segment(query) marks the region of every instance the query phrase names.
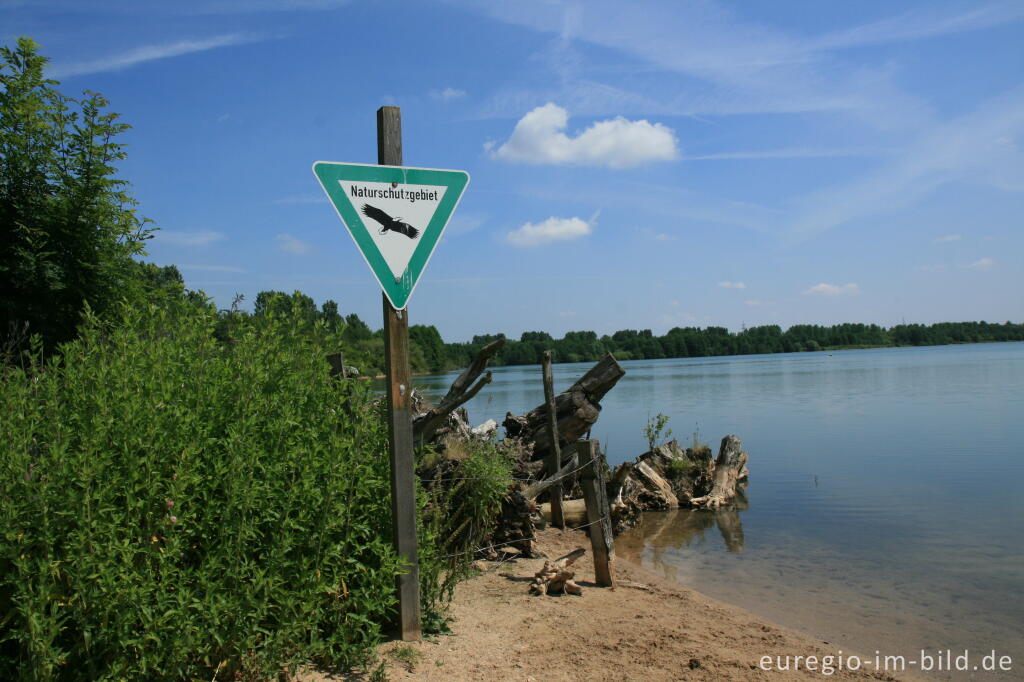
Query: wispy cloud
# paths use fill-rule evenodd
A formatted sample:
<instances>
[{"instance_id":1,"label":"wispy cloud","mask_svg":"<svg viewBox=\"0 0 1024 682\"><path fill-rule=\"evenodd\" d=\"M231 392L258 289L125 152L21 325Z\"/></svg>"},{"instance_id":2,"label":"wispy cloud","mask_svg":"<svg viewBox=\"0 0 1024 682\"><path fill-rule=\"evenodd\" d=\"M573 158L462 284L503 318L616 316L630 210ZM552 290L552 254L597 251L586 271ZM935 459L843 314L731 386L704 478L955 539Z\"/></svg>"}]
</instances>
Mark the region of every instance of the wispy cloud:
<instances>
[{"instance_id":1,"label":"wispy cloud","mask_svg":"<svg viewBox=\"0 0 1024 682\"><path fill-rule=\"evenodd\" d=\"M432 98L445 102L465 97L468 93L464 90L448 87L447 87L442 90L431 90L430 94Z\"/></svg>"},{"instance_id":2,"label":"wispy cloud","mask_svg":"<svg viewBox=\"0 0 1024 682\"><path fill-rule=\"evenodd\" d=\"M905 151L879 169L852 181L815 192L795 201L795 219L791 226L791 236L799 239L878 212L907 206L919 201L944 184L960 181L985 184L1009 191L1021 191L1017 184L1024 175L1024 151L1011 141L1024 134L1024 87L1018 87L984 102L972 112L945 123L927 126Z\"/></svg>"},{"instance_id":3,"label":"wispy cloud","mask_svg":"<svg viewBox=\"0 0 1024 682\"><path fill-rule=\"evenodd\" d=\"M138 64L219 48L255 42L264 39L256 35L240 33L230 33L199 40L185 40L169 43L139 47L117 54L70 64L56 65L48 71L48 75L55 78L60 78L125 69Z\"/></svg>"},{"instance_id":4,"label":"wispy cloud","mask_svg":"<svg viewBox=\"0 0 1024 682\"><path fill-rule=\"evenodd\" d=\"M764 300L756 299L749 299L744 301L745 305L752 307L758 307L765 306L774 305L773 301Z\"/></svg>"},{"instance_id":5,"label":"wispy cloud","mask_svg":"<svg viewBox=\"0 0 1024 682\"><path fill-rule=\"evenodd\" d=\"M1005 2L997 2L956 14L942 14L927 5L925 10L915 10L874 22L827 34L809 43L808 50L826 50L864 46L874 44L901 42L930 38L942 35L977 30L1014 22L1024 19L1024 5L1012 0Z\"/></svg>"},{"instance_id":6,"label":"wispy cloud","mask_svg":"<svg viewBox=\"0 0 1024 682\"><path fill-rule=\"evenodd\" d=\"M986 270L990 269L994 266L995 262L992 258L987 257L983 257L967 265L963 266L964 268L982 270Z\"/></svg>"},{"instance_id":7,"label":"wispy cloud","mask_svg":"<svg viewBox=\"0 0 1024 682\"><path fill-rule=\"evenodd\" d=\"M445 234L455 236L465 234L474 231L487 222L489 216L485 213L463 212L457 212L451 219L448 225L445 229Z\"/></svg>"},{"instance_id":8,"label":"wispy cloud","mask_svg":"<svg viewBox=\"0 0 1024 682\"><path fill-rule=\"evenodd\" d=\"M592 231L592 224L577 217L567 218L550 217L546 220L536 224L528 222L519 228L507 234L506 238L508 242L515 246L524 247L533 247L554 242L574 239L589 235Z\"/></svg>"},{"instance_id":9,"label":"wispy cloud","mask_svg":"<svg viewBox=\"0 0 1024 682\"><path fill-rule=\"evenodd\" d=\"M327 198L322 194L318 196L313 193L308 195L290 195L273 200L273 204L284 205L295 205L316 204L329 203Z\"/></svg>"},{"instance_id":10,"label":"wispy cloud","mask_svg":"<svg viewBox=\"0 0 1024 682\"><path fill-rule=\"evenodd\" d=\"M568 125L568 112L552 102L528 112L517 124L509 140L492 153L498 159L535 164L557 164L603 166L611 168L628 168L655 161L669 161L678 157L677 141L673 130L659 123L652 124L646 120L630 121L622 117L596 122L575 137L570 137L564 133Z\"/></svg>"},{"instance_id":11,"label":"wispy cloud","mask_svg":"<svg viewBox=\"0 0 1024 682\"><path fill-rule=\"evenodd\" d=\"M331 10L349 4L351 0L205 0L181 11L203 14L233 14L267 12L313 11Z\"/></svg>"},{"instance_id":12,"label":"wispy cloud","mask_svg":"<svg viewBox=\"0 0 1024 682\"><path fill-rule=\"evenodd\" d=\"M740 289L745 289L746 287L745 283L741 282L727 281L719 281L718 286L723 288Z\"/></svg>"},{"instance_id":13,"label":"wispy cloud","mask_svg":"<svg viewBox=\"0 0 1024 682\"><path fill-rule=\"evenodd\" d=\"M938 237L933 241L936 243L947 243L956 241L960 241L962 237L958 234L951 234Z\"/></svg>"},{"instance_id":14,"label":"wispy cloud","mask_svg":"<svg viewBox=\"0 0 1024 682\"><path fill-rule=\"evenodd\" d=\"M850 283L843 285L837 285L826 283L820 283L802 292L805 295L839 296L846 295L857 295L860 291L859 286L855 283Z\"/></svg>"},{"instance_id":15,"label":"wispy cloud","mask_svg":"<svg viewBox=\"0 0 1024 682\"><path fill-rule=\"evenodd\" d=\"M694 155L686 155L682 158L687 161L696 160L736 160L822 158L879 156L892 153L892 150L863 147L858 148L795 148L771 150L759 150L728 152Z\"/></svg>"},{"instance_id":16,"label":"wispy cloud","mask_svg":"<svg viewBox=\"0 0 1024 682\"><path fill-rule=\"evenodd\" d=\"M619 87L584 79L563 79L546 93L582 112L597 109L620 112L639 111L679 114L712 114L861 111L884 110L885 118L916 118L919 102L897 90L886 73L868 73L826 60L809 47L806 37L788 34L770 25L741 20L732 9L712 0L696 3L633 2L627 14L615 0L592 0L574 9L584 17L573 21L572 39L624 53L668 74L679 74L688 78L686 88L674 88L652 102L623 84ZM564 41L564 25L569 11L563 5L536 0L522 0L518 2L475 5L500 20L559 36L557 40ZM497 97L515 100L531 93L502 92ZM497 101L492 103L491 111L502 108Z\"/></svg>"},{"instance_id":17,"label":"wispy cloud","mask_svg":"<svg viewBox=\"0 0 1024 682\"><path fill-rule=\"evenodd\" d=\"M216 242L222 241L227 237L223 232L215 231L176 231L160 230L157 234L155 238L159 242L181 246L204 246Z\"/></svg>"},{"instance_id":18,"label":"wispy cloud","mask_svg":"<svg viewBox=\"0 0 1024 682\"><path fill-rule=\"evenodd\" d=\"M312 249L312 245L288 233L280 233L275 236L280 250L297 255L308 253Z\"/></svg>"},{"instance_id":19,"label":"wispy cloud","mask_svg":"<svg viewBox=\"0 0 1024 682\"><path fill-rule=\"evenodd\" d=\"M242 268L234 266L220 265L198 265L188 264L178 266L181 270L208 272L242 273L246 271Z\"/></svg>"}]
</instances>

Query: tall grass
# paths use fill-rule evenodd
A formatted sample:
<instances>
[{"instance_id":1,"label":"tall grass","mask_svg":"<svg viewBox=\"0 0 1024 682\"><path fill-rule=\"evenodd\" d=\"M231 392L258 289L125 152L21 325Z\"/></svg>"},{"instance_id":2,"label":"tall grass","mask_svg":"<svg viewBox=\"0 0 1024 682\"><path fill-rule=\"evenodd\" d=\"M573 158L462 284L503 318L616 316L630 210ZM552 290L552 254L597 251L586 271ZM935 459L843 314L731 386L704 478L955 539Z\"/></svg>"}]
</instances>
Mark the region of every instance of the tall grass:
<instances>
[{"instance_id":1,"label":"tall grass","mask_svg":"<svg viewBox=\"0 0 1024 682\"><path fill-rule=\"evenodd\" d=\"M0 389L0 679L43 680L269 678L304 661L342 667L363 664L395 611L394 577L402 569L391 544L386 428L363 383L329 378L321 333L291 333L287 318L240 331L227 345L215 340L216 312L180 303L127 311L116 326L89 316L78 340L65 346L56 359L5 370ZM429 617L437 619L443 596L437 587L443 551L436 547L438 522L424 522L421 539Z\"/></svg>"}]
</instances>

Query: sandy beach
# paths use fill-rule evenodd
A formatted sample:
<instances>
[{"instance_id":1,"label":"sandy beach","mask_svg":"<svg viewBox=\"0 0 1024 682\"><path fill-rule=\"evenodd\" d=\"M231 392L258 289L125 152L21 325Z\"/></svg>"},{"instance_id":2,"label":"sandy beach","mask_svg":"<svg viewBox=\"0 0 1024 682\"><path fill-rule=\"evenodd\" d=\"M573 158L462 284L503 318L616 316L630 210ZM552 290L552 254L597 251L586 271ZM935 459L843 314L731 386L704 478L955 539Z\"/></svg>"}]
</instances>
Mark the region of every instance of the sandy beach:
<instances>
[{"instance_id":1,"label":"sandy beach","mask_svg":"<svg viewBox=\"0 0 1024 682\"><path fill-rule=\"evenodd\" d=\"M488 570L459 586L452 608L452 635L432 637L418 643L388 642L378 647L390 680L684 680L839 679L912 679L904 674L894 676L865 665L861 671L840 670L833 657L833 674L822 674L824 656L837 657L843 646L811 638L667 581L619 557L614 564L616 589L594 586L589 540L582 531L567 531L563 534L542 536L538 547L551 559L582 546L589 552L574 565L583 596L531 596L528 590L533 574L542 566L544 559L524 559L488 564ZM793 658L802 655L801 668L808 668L808 657L815 656L814 670L793 670ZM311 673L301 677L306 682L347 678ZM789 656L790 670L776 670L776 659ZM769 671L760 667L765 656L770 657Z\"/></svg>"}]
</instances>

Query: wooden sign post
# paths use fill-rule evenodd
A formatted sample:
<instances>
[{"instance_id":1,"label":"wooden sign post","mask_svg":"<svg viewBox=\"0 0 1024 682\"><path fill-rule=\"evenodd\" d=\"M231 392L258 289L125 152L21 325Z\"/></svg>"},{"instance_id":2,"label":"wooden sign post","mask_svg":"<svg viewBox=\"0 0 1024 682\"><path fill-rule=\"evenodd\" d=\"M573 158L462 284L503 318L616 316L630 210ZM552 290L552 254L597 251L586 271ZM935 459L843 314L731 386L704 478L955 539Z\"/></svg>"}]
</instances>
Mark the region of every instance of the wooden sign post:
<instances>
[{"instance_id":1,"label":"wooden sign post","mask_svg":"<svg viewBox=\"0 0 1024 682\"><path fill-rule=\"evenodd\" d=\"M386 295L382 295L385 345L391 476L392 512L394 544L397 553L406 563L408 570L397 577L399 600L399 624L402 641L418 641L421 637L419 593L419 570L415 510L415 493L411 396L411 374L409 356L408 309L396 311ZM378 165L402 166L401 116L399 107L385 106L377 110Z\"/></svg>"},{"instance_id":2,"label":"wooden sign post","mask_svg":"<svg viewBox=\"0 0 1024 682\"><path fill-rule=\"evenodd\" d=\"M420 639L419 576L416 524L415 485L407 304L470 179L466 171L403 167L400 108L387 106L377 110L378 165L316 161L311 169L382 289L390 451L393 535L396 552L406 564L406 571L398 576L401 638L407 641ZM344 376L344 363L340 355L330 361L335 371Z\"/></svg>"}]
</instances>

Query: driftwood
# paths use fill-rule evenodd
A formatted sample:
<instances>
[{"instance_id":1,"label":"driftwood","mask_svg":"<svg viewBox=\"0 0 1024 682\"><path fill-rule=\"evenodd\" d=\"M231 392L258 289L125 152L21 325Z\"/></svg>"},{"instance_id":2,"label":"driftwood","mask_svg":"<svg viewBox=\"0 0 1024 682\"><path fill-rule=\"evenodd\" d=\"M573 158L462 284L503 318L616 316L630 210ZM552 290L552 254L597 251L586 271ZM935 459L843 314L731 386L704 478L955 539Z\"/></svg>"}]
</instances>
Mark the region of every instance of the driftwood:
<instances>
[{"instance_id":1,"label":"driftwood","mask_svg":"<svg viewBox=\"0 0 1024 682\"><path fill-rule=\"evenodd\" d=\"M729 503L737 494L737 483L747 477L746 463L748 455L741 450L742 444L739 438L734 435L728 435L722 440L718 456L715 461L712 473L713 479L713 486L710 492L703 496L691 499L690 503L694 508L717 509L722 505Z\"/></svg>"},{"instance_id":2,"label":"driftwood","mask_svg":"<svg viewBox=\"0 0 1024 682\"><path fill-rule=\"evenodd\" d=\"M743 502L742 491L749 474L746 466L748 455L742 451L741 440L732 434L722 439L719 455L713 460L710 448L704 445L684 449L674 440L641 455L634 461L619 465L612 473L607 489L614 532L619 533L638 524L642 511L662 511L680 508L716 510Z\"/></svg>"},{"instance_id":3,"label":"driftwood","mask_svg":"<svg viewBox=\"0 0 1024 682\"><path fill-rule=\"evenodd\" d=\"M530 588L531 594L537 595L558 593L563 591L569 594L581 595L581 589L573 580L575 573L567 568L586 553L585 548L578 548L553 562L546 560L541 570L536 573Z\"/></svg>"},{"instance_id":4,"label":"driftwood","mask_svg":"<svg viewBox=\"0 0 1024 682\"><path fill-rule=\"evenodd\" d=\"M600 401L625 373L623 369L611 354L607 354L590 369L586 374L568 389L554 398L558 438L562 448L581 438L598 419L601 408ZM551 447L551 439L548 433L548 412L546 402L522 416L507 414L503 425L509 438L532 444L531 461L545 460ZM566 460L563 451L562 464ZM545 468L550 473L551 466Z\"/></svg>"},{"instance_id":5,"label":"driftwood","mask_svg":"<svg viewBox=\"0 0 1024 682\"><path fill-rule=\"evenodd\" d=\"M464 410L460 414L455 412L463 405L474 397L492 378L492 373L488 371L477 381L490 360L505 343L505 339L498 339L481 349L470 366L454 381L445 397L435 406L415 415L413 419L413 430L414 446L419 447L426 443L432 442L453 429L444 427L452 418L467 421ZM469 430L467 422L466 430Z\"/></svg>"}]
</instances>

